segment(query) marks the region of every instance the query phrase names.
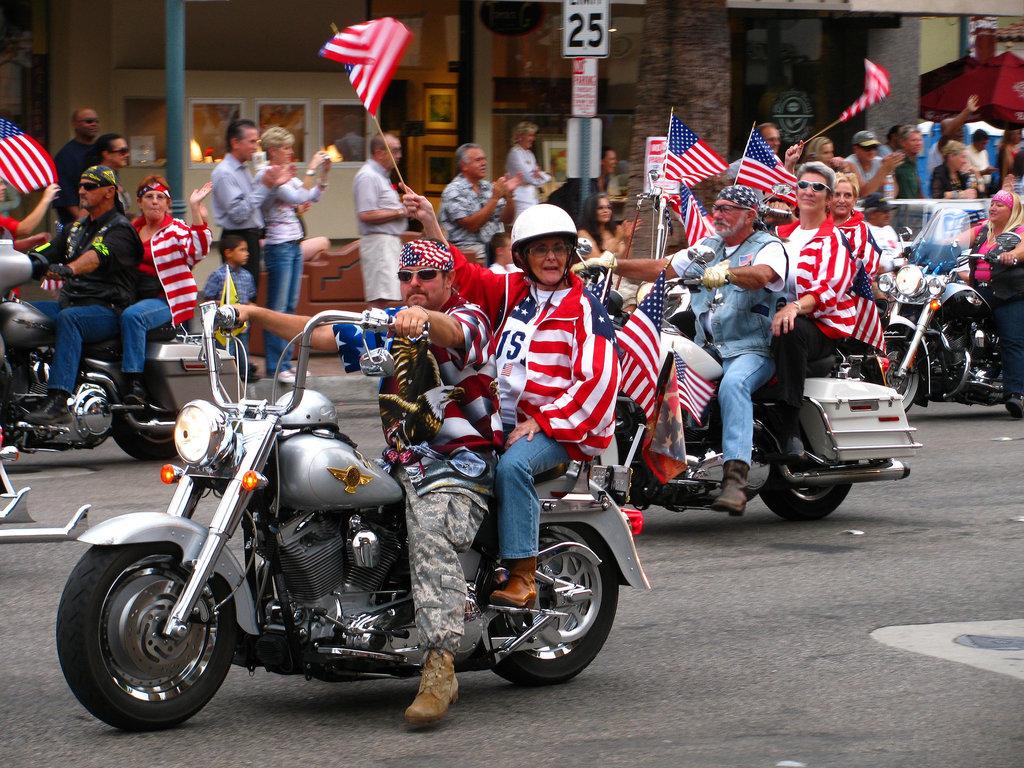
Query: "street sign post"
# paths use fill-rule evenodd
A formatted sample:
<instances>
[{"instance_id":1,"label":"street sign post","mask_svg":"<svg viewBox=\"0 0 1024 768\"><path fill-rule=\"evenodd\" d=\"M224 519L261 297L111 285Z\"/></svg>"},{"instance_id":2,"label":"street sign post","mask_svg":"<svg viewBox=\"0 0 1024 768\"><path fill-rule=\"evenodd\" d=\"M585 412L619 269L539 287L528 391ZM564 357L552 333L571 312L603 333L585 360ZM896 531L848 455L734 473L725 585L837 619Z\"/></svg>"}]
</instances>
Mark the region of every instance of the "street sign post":
<instances>
[{"instance_id":1,"label":"street sign post","mask_svg":"<svg viewBox=\"0 0 1024 768\"><path fill-rule=\"evenodd\" d=\"M597 172L591 160L592 152L597 152L598 164L600 157L600 121L589 119L597 114L597 58L607 58L609 54L610 0L563 0L562 57L574 59L573 68L572 117L569 128L569 147L577 149L568 153L570 163L580 174L580 209L590 192L590 180ZM577 123L578 143L573 142L573 123ZM592 123L596 123L597 136L592 136ZM569 176L576 177L570 169Z\"/></svg>"}]
</instances>

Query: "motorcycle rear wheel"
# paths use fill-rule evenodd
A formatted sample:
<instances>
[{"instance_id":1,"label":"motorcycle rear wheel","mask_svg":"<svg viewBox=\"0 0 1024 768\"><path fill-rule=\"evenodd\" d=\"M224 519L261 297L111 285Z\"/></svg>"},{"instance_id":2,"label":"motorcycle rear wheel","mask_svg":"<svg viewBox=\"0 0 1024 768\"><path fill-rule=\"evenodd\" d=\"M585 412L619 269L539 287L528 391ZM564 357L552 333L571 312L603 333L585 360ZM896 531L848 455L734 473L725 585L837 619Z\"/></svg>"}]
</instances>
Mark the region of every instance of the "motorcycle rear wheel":
<instances>
[{"instance_id":1,"label":"motorcycle rear wheel","mask_svg":"<svg viewBox=\"0 0 1024 768\"><path fill-rule=\"evenodd\" d=\"M852 488L852 484L841 484L825 487L766 487L761 490L759 496L772 512L784 519L792 521L809 521L823 519L840 506Z\"/></svg>"},{"instance_id":2,"label":"motorcycle rear wheel","mask_svg":"<svg viewBox=\"0 0 1024 768\"><path fill-rule=\"evenodd\" d=\"M116 416L112 425L111 433L116 444L130 456L139 460L164 460L174 458L177 454L172 431L168 431L166 437L157 437L147 432L136 429L124 419Z\"/></svg>"},{"instance_id":3,"label":"motorcycle rear wheel","mask_svg":"<svg viewBox=\"0 0 1024 768\"><path fill-rule=\"evenodd\" d=\"M587 560L572 553L554 553L538 562L538 570L582 585L592 590L590 599L575 603L560 600L547 585L538 584L538 602L541 607L567 611L569 615L559 629L562 641L556 645L513 653L494 668L495 673L515 684L529 686L549 685L565 682L583 671L599 653L611 629L617 609L618 573L611 555L600 538L589 529L566 526L542 526L540 534L540 550L562 542L580 542L593 550L602 561L596 568Z\"/></svg>"},{"instance_id":4,"label":"motorcycle rear wheel","mask_svg":"<svg viewBox=\"0 0 1024 768\"><path fill-rule=\"evenodd\" d=\"M57 651L64 675L74 695L95 717L117 728L136 732L169 728L197 714L215 694L229 671L234 651L236 627L234 601L228 600L217 610L216 605L230 594L227 586L218 578L201 592L187 636L181 639L164 638L155 631L162 626L189 576L181 564L179 551L172 545L153 543L115 547L93 546L81 559L69 577L59 605L56 631Z\"/></svg>"}]
</instances>

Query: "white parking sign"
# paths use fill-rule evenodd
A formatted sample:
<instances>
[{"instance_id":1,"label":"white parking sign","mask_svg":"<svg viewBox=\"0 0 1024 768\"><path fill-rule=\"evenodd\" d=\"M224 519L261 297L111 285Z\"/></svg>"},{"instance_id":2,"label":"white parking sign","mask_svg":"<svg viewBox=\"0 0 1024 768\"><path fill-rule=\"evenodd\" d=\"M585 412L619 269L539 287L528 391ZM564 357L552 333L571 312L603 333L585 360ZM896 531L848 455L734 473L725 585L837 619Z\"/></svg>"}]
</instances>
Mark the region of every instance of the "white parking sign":
<instances>
[{"instance_id":1,"label":"white parking sign","mask_svg":"<svg viewBox=\"0 0 1024 768\"><path fill-rule=\"evenodd\" d=\"M570 58L586 57L605 58L609 56L610 0L563 0L563 57Z\"/></svg>"}]
</instances>

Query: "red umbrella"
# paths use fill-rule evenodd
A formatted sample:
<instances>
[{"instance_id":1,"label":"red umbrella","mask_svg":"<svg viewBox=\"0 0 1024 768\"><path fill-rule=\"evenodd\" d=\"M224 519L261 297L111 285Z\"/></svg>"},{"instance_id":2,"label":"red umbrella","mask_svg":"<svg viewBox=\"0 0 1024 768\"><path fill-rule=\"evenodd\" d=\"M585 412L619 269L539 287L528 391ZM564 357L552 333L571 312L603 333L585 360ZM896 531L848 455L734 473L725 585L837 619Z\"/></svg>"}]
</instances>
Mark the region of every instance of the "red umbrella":
<instances>
[{"instance_id":1,"label":"red umbrella","mask_svg":"<svg viewBox=\"0 0 1024 768\"><path fill-rule=\"evenodd\" d=\"M980 105L976 118L998 126L1019 125L1024 124L1024 60L1010 51L984 61L966 61L963 73L944 84L922 95L920 103L922 117L936 122L955 115L962 111L970 95L977 94Z\"/></svg>"},{"instance_id":2,"label":"red umbrella","mask_svg":"<svg viewBox=\"0 0 1024 768\"><path fill-rule=\"evenodd\" d=\"M969 68L973 68L978 62L974 57L964 56L921 75L919 93L927 94L963 74Z\"/></svg>"}]
</instances>

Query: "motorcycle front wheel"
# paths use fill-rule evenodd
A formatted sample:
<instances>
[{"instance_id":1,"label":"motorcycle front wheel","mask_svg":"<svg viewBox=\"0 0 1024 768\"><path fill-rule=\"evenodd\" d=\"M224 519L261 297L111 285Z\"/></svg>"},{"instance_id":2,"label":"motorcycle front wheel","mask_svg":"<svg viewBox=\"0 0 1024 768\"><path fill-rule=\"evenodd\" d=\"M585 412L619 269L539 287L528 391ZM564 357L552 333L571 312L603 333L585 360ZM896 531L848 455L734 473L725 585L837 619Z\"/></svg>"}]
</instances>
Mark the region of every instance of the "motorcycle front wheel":
<instances>
[{"instance_id":1,"label":"motorcycle front wheel","mask_svg":"<svg viewBox=\"0 0 1024 768\"><path fill-rule=\"evenodd\" d=\"M908 339L901 338L890 338L886 339L887 355L890 361L890 366L887 378L887 384L898 392L903 398L904 411L909 411L914 402L920 387L921 379L917 365L918 359L914 360L904 376L900 377L896 376L896 371L907 354Z\"/></svg>"},{"instance_id":2,"label":"motorcycle front wheel","mask_svg":"<svg viewBox=\"0 0 1024 768\"><path fill-rule=\"evenodd\" d=\"M617 609L618 585L617 568L603 541L589 529L564 526L542 526L540 533L540 547L542 551L560 542L577 542L585 545L597 554L602 563L596 567L587 559L573 552L554 552L538 560L538 570L550 576L567 580L591 590L590 597L572 603L556 594L551 586L538 583L538 603L541 608L565 611L569 616L561 621L558 631L559 642L548 646L514 653L494 667L495 673L515 684L531 686L549 685L565 682L583 671L599 653L611 629Z\"/></svg>"},{"instance_id":3,"label":"motorcycle front wheel","mask_svg":"<svg viewBox=\"0 0 1024 768\"><path fill-rule=\"evenodd\" d=\"M186 637L172 639L158 634L189 577L174 546L159 543L112 547L94 546L83 556L69 577L59 604L56 631L57 651L64 675L74 695L95 717L115 727L133 731L157 730L171 727L195 715L214 695L227 675L233 657L236 628L234 605L226 585L217 578L200 593Z\"/></svg>"}]
</instances>

